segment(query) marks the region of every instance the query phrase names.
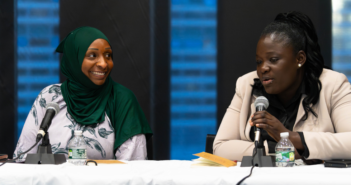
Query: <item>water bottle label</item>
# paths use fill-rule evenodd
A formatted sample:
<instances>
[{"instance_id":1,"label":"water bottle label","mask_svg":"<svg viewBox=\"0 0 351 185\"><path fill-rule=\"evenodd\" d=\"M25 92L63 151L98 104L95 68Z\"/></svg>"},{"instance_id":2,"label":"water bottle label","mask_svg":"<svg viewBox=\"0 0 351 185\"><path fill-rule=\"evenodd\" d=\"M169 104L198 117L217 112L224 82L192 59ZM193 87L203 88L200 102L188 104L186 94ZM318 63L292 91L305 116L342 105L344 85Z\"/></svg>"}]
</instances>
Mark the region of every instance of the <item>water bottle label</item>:
<instances>
[{"instance_id":1,"label":"water bottle label","mask_svg":"<svg viewBox=\"0 0 351 185\"><path fill-rule=\"evenodd\" d=\"M276 162L294 162L295 160L295 156L294 151L276 151Z\"/></svg>"},{"instance_id":2,"label":"water bottle label","mask_svg":"<svg viewBox=\"0 0 351 185\"><path fill-rule=\"evenodd\" d=\"M69 149L68 155L69 153L69 159L84 159L88 158L86 156L86 149Z\"/></svg>"}]
</instances>

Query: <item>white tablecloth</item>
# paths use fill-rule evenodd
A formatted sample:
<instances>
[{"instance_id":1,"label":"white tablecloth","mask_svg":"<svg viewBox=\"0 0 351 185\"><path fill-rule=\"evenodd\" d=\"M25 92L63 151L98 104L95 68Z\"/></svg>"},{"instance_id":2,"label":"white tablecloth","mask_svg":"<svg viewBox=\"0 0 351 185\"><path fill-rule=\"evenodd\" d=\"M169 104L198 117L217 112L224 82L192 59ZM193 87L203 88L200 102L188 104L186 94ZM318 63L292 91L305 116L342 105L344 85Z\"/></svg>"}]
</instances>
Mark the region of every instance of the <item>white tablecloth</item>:
<instances>
[{"instance_id":1,"label":"white tablecloth","mask_svg":"<svg viewBox=\"0 0 351 185\"><path fill-rule=\"evenodd\" d=\"M72 166L71 164L53 165L39 165L17 164L10 163L0 167L0 185L29 184L48 184L52 185L61 184L82 184L86 185L115 184L121 184L138 185L142 184L167 185L179 184L186 185L212 185L219 184L223 185L230 184L235 184L250 172L250 167L241 168L240 164L235 167L191 167L192 161L181 161L174 160L170 161L126 161L127 164L115 164L96 166ZM252 176L245 180L243 184L280 184L316 184L320 185L324 184L328 185L337 184L351 184L351 168L326 168L322 165L314 165L312 166L297 166L290 168L254 168Z\"/></svg>"}]
</instances>

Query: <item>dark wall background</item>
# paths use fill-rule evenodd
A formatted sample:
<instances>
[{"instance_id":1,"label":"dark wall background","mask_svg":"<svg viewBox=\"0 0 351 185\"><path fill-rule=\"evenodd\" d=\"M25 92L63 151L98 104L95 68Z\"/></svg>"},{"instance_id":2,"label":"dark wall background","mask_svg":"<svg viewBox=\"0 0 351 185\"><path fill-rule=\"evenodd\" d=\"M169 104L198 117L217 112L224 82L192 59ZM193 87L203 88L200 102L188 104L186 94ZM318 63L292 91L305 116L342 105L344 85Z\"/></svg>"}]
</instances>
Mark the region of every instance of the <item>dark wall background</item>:
<instances>
[{"instance_id":1,"label":"dark wall background","mask_svg":"<svg viewBox=\"0 0 351 185\"><path fill-rule=\"evenodd\" d=\"M168 0L116 0L112 1L104 0L97 1L89 0L60 0L60 34L61 40L72 30L81 26L93 26L103 31L111 41L114 53L115 66L111 75L113 79L130 89L134 92L154 132L154 159L169 159L169 124L170 120L169 111L169 98L170 94L169 87L169 58L170 46L169 11L170 5ZM218 82L217 115L219 124L235 92L235 82L238 77L248 72L255 70L255 53L257 40L264 26L273 20L277 13L295 10L303 12L310 16L316 27L325 60L327 66L331 66L331 0L297 0L293 1L283 0L218 0L218 45ZM17 127L16 76L16 28L14 24L15 16L15 9L13 1L0 1L0 19L1 23L0 30L1 47L0 62L0 145L0 153L12 154L14 150ZM61 76L61 82L65 78Z\"/></svg>"},{"instance_id":2,"label":"dark wall background","mask_svg":"<svg viewBox=\"0 0 351 185\"><path fill-rule=\"evenodd\" d=\"M255 58L256 50L256 45L261 32L265 26L274 20L275 16L279 13L291 11L299 11L308 15L312 20L316 28L323 57L324 55L325 65L331 67L332 46L331 37L331 30L332 8L330 0L276 0L218 0L217 45L217 84L217 122L219 126L224 115L235 93L235 87L237 78L249 72L256 70Z\"/></svg>"},{"instance_id":3,"label":"dark wall background","mask_svg":"<svg viewBox=\"0 0 351 185\"><path fill-rule=\"evenodd\" d=\"M69 33L76 28L83 26L91 26L100 29L109 39L112 46L114 57L114 68L111 74L112 79L133 91L137 98L154 132L153 142L154 140L155 159L168 159L169 157L169 88L169 54L168 1L160 0L117 0L111 1L105 0L95 1L77 0L73 1L69 0L60 0L60 41ZM61 74L60 81L64 81L65 77ZM150 18L150 7L153 13ZM153 33L149 32L152 27ZM150 61L153 64L151 69ZM152 57L152 62L149 58ZM152 156L147 156L152 159Z\"/></svg>"},{"instance_id":4,"label":"dark wall background","mask_svg":"<svg viewBox=\"0 0 351 185\"><path fill-rule=\"evenodd\" d=\"M151 118L152 128L154 132L154 157L158 160L165 160L170 159L170 71L169 73L170 65L170 19L169 15L170 7L169 1L163 0L150 0L150 25L151 29L150 40L151 45L150 58L151 97Z\"/></svg>"},{"instance_id":5,"label":"dark wall background","mask_svg":"<svg viewBox=\"0 0 351 185\"><path fill-rule=\"evenodd\" d=\"M16 28L14 24L15 16L15 6L13 1L0 1L0 43L1 41L0 50L1 51L0 58L0 121L0 154L8 154L11 159L16 144L17 122L17 93L16 89L17 79L17 64L15 56L16 52L16 38L15 36Z\"/></svg>"}]
</instances>

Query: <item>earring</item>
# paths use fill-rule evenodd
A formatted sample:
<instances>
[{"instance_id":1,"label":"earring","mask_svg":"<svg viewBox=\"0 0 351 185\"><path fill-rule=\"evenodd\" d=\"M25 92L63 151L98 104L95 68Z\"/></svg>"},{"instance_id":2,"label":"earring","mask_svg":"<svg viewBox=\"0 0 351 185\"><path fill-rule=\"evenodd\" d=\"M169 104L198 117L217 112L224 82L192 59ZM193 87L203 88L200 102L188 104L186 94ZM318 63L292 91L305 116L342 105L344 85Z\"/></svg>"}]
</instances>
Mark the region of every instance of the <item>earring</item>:
<instances>
[{"instance_id":1,"label":"earring","mask_svg":"<svg viewBox=\"0 0 351 185\"><path fill-rule=\"evenodd\" d=\"M298 67L301 67L303 65L299 64L298 63Z\"/></svg>"}]
</instances>

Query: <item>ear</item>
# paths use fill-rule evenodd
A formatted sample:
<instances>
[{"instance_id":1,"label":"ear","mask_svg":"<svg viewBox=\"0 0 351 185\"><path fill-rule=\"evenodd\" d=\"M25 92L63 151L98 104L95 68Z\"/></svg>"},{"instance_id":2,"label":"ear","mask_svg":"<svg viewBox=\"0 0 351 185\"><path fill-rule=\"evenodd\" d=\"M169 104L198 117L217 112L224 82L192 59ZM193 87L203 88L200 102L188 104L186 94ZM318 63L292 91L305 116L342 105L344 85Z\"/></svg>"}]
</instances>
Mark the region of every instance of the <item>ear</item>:
<instances>
[{"instance_id":1,"label":"ear","mask_svg":"<svg viewBox=\"0 0 351 185\"><path fill-rule=\"evenodd\" d=\"M296 57L297 67L300 63L301 64L301 68L305 63L306 61L306 53L302 50L301 50L297 53Z\"/></svg>"}]
</instances>

